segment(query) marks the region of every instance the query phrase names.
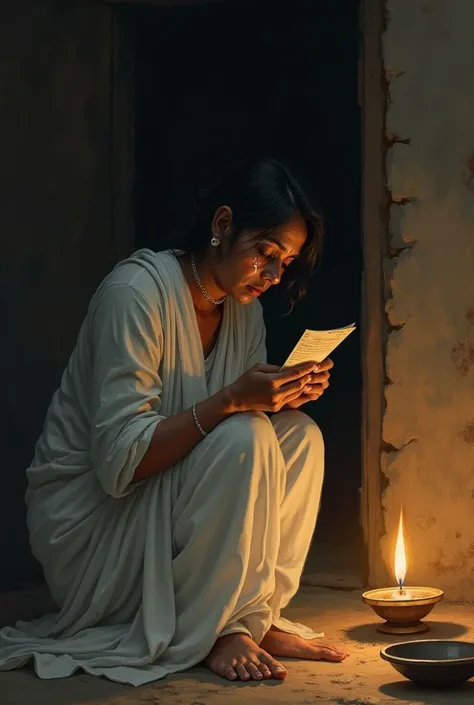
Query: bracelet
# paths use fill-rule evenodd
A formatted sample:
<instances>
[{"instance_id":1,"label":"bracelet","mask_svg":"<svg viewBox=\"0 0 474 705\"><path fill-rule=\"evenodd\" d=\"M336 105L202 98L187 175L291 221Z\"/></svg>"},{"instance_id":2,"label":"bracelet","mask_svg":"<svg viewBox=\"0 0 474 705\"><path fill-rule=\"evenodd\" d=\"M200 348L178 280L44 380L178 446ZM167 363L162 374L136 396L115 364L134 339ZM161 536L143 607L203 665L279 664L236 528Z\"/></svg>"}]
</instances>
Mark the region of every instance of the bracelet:
<instances>
[{"instance_id":1,"label":"bracelet","mask_svg":"<svg viewBox=\"0 0 474 705\"><path fill-rule=\"evenodd\" d=\"M208 434L203 428L200 423L197 415L196 410L197 402L194 402L192 406L192 414L194 422L197 428L201 434L203 438L207 436Z\"/></svg>"}]
</instances>

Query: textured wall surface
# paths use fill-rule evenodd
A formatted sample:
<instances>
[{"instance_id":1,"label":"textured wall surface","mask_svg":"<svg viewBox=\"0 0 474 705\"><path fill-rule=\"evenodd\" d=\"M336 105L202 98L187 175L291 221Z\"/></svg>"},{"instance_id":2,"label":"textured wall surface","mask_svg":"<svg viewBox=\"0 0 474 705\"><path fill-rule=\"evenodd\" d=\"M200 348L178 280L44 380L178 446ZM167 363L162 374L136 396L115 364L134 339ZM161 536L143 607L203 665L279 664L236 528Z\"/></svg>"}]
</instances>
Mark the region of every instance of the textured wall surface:
<instances>
[{"instance_id":1,"label":"textured wall surface","mask_svg":"<svg viewBox=\"0 0 474 705\"><path fill-rule=\"evenodd\" d=\"M391 327L387 355L386 413L384 423L385 450L383 464L387 485L383 498L387 534L382 543L383 556L391 574L398 518L401 504L405 511L409 568L407 579L409 584L426 584L445 588L449 597L474 599L474 82L474 6L471 0L388 0L388 27L383 39L384 59L389 81L387 136L393 143L388 151L387 172L389 189L393 202L390 215L390 255L386 262L387 315Z\"/></svg>"},{"instance_id":2,"label":"textured wall surface","mask_svg":"<svg viewBox=\"0 0 474 705\"><path fill-rule=\"evenodd\" d=\"M22 0L2 6L0 34L0 292L2 307L0 358L2 381L0 412L1 459L0 524L0 587L14 586L38 573L27 542L24 505L25 471L32 457L34 444L42 428L45 411L71 351L91 293L113 261L110 218L111 10L105 4L81 1Z\"/></svg>"}]
</instances>

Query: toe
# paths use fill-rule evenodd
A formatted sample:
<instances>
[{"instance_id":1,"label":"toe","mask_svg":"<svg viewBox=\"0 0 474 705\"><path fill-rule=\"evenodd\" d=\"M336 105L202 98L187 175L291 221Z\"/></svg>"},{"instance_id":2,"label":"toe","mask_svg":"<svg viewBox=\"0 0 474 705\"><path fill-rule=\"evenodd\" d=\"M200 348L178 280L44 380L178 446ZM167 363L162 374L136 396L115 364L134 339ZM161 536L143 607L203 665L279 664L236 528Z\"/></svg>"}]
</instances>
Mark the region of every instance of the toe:
<instances>
[{"instance_id":1,"label":"toe","mask_svg":"<svg viewBox=\"0 0 474 705\"><path fill-rule=\"evenodd\" d=\"M223 670L223 674L226 679L230 680L234 680L238 677L236 672L232 666L225 666Z\"/></svg>"},{"instance_id":2,"label":"toe","mask_svg":"<svg viewBox=\"0 0 474 705\"><path fill-rule=\"evenodd\" d=\"M269 654L268 656L261 658L261 661L270 669L272 677L279 679L283 679L287 677L287 672L281 663L272 658Z\"/></svg>"},{"instance_id":3,"label":"toe","mask_svg":"<svg viewBox=\"0 0 474 705\"><path fill-rule=\"evenodd\" d=\"M269 668L265 663L261 662L257 665L260 671L265 679L268 679L272 677L272 674Z\"/></svg>"},{"instance_id":4,"label":"toe","mask_svg":"<svg viewBox=\"0 0 474 705\"><path fill-rule=\"evenodd\" d=\"M275 678L280 679L285 679L287 675L287 672L285 668L280 664L273 669L272 668L272 672Z\"/></svg>"},{"instance_id":5,"label":"toe","mask_svg":"<svg viewBox=\"0 0 474 705\"><path fill-rule=\"evenodd\" d=\"M325 660L332 661L336 661L336 662L344 660L347 656L346 652L330 647L325 647L321 649L321 654L320 658Z\"/></svg>"},{"instance_id":6,"label":"toe","mask_svg":"<svg viewBox=\"0 0 474 705\"><path fill-rule=\"evenodd\" d=\"M256 664L252 663L247 663L246 666L247 671L249 672L253 680L262 680L263 678L263 674Z\"/></svg>"},{"instance_id":7,"label":"toe","mask_svg":"<svg viewBox=\"0 0 474 705\"><path fill-rule=\"evenodd\" d=\"M246 667L247 666L242 663L238 663L235 667L235 669L239 678L244 681L248 681L251 677Z\"/></svg>"}]
</instances>

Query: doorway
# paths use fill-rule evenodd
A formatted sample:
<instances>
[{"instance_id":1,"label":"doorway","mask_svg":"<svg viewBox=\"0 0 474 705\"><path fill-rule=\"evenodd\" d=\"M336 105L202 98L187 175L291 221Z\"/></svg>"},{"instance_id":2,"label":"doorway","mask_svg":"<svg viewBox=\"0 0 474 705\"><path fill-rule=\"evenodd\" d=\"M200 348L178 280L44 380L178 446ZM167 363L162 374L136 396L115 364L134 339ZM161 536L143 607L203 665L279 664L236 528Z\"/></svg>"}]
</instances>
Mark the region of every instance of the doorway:
<instances>
[{"instance_id":1,"label":"doorway","mask_svg":"<svg viewBox=\"0 0 474 705\"><path fill-rule=\"evenodd\" d=\"M267 330L268 361L281 364L304 328L325 329L360 321L362 259L360 229L361 173L360 114L358 103L358 6L351 0L296 0L281 4L244 1L161 8L141 6L126 9L125 21L132 30L135 58L135 247L160 248L160 238L185 226L188 205L198 189L212 179L226 163L246 157L270 155L288 164L326 220L326 239L323 258L306 299L286 318L277 293L269 292L263 300ZM359 333L355 333L334 354L335 367L329 393L305 409L320 425L326 441L326 476L320 514L305 572L311 576L361 574L363 570L363 542L360 524L361 448L361 361Z\"/></svg>"}]
</instances>

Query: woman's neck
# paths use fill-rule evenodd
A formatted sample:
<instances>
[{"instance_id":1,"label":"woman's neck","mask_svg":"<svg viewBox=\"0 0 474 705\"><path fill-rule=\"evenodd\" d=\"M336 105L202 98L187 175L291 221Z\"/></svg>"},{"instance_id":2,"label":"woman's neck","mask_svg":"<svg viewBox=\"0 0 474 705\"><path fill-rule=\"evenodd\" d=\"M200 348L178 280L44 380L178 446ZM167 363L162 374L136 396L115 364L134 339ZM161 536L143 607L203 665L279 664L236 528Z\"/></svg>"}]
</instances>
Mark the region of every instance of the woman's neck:
<instances>
[{"instance_id":1,"label":"woman's neck","mask_svg":"<svg viewBox=\"0 0 474 705\"><path fill-rule=\"evenodd\" d=\"M190 291L195 310L204 316L211 316L216 313L216 309L220 308L220 305L213 303L206 298L201 291L195 277L191 263L190 255L186 253L179 256L178 259ZM198 273L202 285L210 296L214 298L213 291L216 288L212 278L208 272L208 268L200 261ZM216 294L216 299L220 297Z\"/></svg>"}]
</instances>

